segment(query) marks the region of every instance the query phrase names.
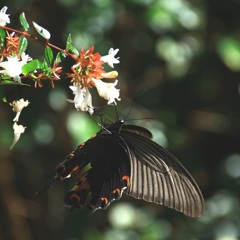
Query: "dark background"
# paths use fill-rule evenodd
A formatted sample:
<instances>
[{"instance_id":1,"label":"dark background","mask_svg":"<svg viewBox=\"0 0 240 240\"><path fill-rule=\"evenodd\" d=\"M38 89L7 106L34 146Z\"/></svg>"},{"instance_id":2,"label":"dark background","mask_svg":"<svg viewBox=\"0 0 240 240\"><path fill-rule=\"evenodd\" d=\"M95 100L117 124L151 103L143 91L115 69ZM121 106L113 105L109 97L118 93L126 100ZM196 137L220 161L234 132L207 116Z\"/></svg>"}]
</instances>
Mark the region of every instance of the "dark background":
<instances>
[{"instance_id":1,"label":"dark background","mask_svg":"<svg viewBox=\"0 0 240 240\"><path fill-rule=\"evenodd\" d=\"M115 202L105 211L98 211L90 217L86 208L70 213L63 203L64 194L73 186L75 179L70 179L52 188L40 198L35 197L35 191L55 174L55 168L77 145L86 140L98 131L98 125L85 113L76 112L73 105L67 102L65 98L73 98L69 85L69 79L62 78L52 90L48 82L44 82L44 87L40 89L21 87L9 89L8 94L12 97L28 99L31 103L21 114L20 123L28 127L12 151L8 150L13 137L12 128L12 120L15 115L7 103L1 103L0 112L0 240L81 240L118 240L201 239L234 240L240 238L240 210L239 206L240 164L240 98L239 94L240 72L240 1L236 0L191 0L128 0L123 1L95 0L82 1L76 0L54 0L10 1L1 1L2 6L8 6L11 22L10 27L20 28L18 17L24 11L29 22L34 21L51 32L51 42L64 49L68 33L71 33L75 46L79 48L94 45L96 51L103 55L107 54L110 47L119 48L120 64L114 67L119 73L118 86L121 90L121 101L117 106L118 115L125 117L131 109L128 119L142 119L129 122L146 127L154 134L154 140L171 151L182 162L195 178L203 193L206 203L205 215L197 219L191 219L173 210L124 196L122 200ZM29 39L28 54L34 58L41 58L44 46ZM105 116L113 121L118 117L113 107L104 107ZM107 104L94 94L93 101L95 105ZM66 61L66 68L71 64Z\"/></svg>"}]
</instances>

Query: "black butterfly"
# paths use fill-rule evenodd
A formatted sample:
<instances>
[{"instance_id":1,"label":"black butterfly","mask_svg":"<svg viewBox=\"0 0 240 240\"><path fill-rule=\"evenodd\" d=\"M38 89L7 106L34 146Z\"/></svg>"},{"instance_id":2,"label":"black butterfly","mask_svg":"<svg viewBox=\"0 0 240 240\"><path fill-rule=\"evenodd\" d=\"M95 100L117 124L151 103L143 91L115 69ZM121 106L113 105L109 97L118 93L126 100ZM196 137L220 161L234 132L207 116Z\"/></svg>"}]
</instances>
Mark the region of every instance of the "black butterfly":
<instances>
[{"instance_id":1,"label":"black butterfly","mask_svg":"<svg viewBox=\"0 0 240 240\"><path fill-rule=\"evenodd\" d=\"M112 201L120 199L123 193L127 194L139 199L163 205L181 212L190 217L197 217L202 215L204 210L204 201L200 190L194 179L180 162L170 153L161 146L150 140L152 134L146 129L139 126L131 125L125 125L121 119L113 123L103 125L102 129L92 138L78 146L78 148L68 155L62 163L56 169L56 177L47 185L50 186L61 181L75 173L80 175L79 179L74 187L65 197L64 202L71 210L82 207L86 201L89 209L93 212L99 209L106 209Z\"/></svg>"}]
</instances>

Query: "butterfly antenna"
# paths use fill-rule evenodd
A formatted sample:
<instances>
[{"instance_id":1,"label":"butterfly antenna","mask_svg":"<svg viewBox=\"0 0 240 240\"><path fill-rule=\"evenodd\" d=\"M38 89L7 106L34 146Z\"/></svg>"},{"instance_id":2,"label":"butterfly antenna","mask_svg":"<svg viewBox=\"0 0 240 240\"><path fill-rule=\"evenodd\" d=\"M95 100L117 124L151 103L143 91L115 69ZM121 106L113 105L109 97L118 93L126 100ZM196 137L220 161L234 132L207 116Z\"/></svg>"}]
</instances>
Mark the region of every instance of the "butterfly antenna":
<instances>
[{"instance_id":1,"label":"butterfly antenna","mask_svg":"<svg viewBox=\"0 0 240 240\"><path fill-rule=\"evenodd\" d=\"M134 107L135 101L137 97L143 95L146 91L146 89L143 89L138 92L138 93L134 98L130 108L129 111L124 119L124 121L127 120L127 119L132 111L133 107Z\"/></svg>"},{"instance_id":2,"label":"butterfly antenna","mask_svg":"<svg viewBox=\"0 0 240 240\"><path fill-rule=\"evenodd\" d=\"M93 120L100 128L105 130L106 132L111 134L111 132L106 128L104 126L108 120L110 122L104 115L103 111L100 110L100 107L96 107L94 108L98 111L95 111L96 115L100 118L101 123L98 122L92 117Z\"/></svg>"},{"instance_id":3,"label":"butterfly antenna","mask_svg":"<svg viewBox=\"0 0 240 240\"><path fill-rule=\"evenodd\" d=\"M121 118L119 117L119 113L118 113L116 105L114 103L114 107L115 113L117 117L117 119Z\"/></svg>"},{"instance_id":4,"label":"butterfly antenna","mask_svg":"<svg viewBox=\"0 0 240 240\"><path fill-rule=\"evenodd\" d=\"M146 117L142 118L138 118L134 119L135 118L126 120L127 121L132 121L145 120L153 120L158 118L152 117Z\"/></svg>"},{"instance_id":5,"label":"butterfly antenna","mask_svg":"<svg viewBox=\"0 0 240 240\"><path fill-rule=\"evenodd\" d=\"M133 108L135 102L133 101L129 110L127 114L124 119L125 122L128 118Z\"/></svg>"}]
</instances>

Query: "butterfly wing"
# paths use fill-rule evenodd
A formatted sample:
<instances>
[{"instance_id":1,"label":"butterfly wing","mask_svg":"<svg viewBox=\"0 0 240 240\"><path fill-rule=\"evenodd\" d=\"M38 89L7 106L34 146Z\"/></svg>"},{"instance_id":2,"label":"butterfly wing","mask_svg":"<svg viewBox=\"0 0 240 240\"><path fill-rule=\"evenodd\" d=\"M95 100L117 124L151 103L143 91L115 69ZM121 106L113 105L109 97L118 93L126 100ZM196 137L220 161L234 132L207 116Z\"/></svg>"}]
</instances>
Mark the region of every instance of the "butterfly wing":
<instances>
[{"instance_id":1,"label":"butterfly wing","mask_svg":"<svg viewBox=\"0 0 240 240\"><path fill-rule=\"evenodd\" d=\"M134 125L122 125L121 129L124 133L124 131L131 132L146 138L151 139L152 137L152 133L148 130L142 127Z\"/></svg>"},{"instance_id":2,"label":"butterfly wing","mask_svg":"<svg viewBox=\"0 0 240 240\"><path fill-rule=\"evenodd\" d=\"M47 189L48 187L69 177L74 173L81 175L73 188L65 197L64 202L72 210L83 206L87 202L89 209L93 212L98 209L106 209L112 201L121 198L123 190L126 189L126 193L134 197L164 205L170 208L174 208L188 216L195 217L202 215L204 208L204 201L201 192L196 183L189 173L175 157L159 145L150 140L152 134L146 129L138 126L130 125L124 125L119 121L103 128L98 134L79 146L78 148L68 155L62 163L56 169L57 173L53 180L40 190L40 192Z\"/></svg>"},{"instance_id":3,"label":"butterfly wing","mask_svg":"<svg viewBox=\"0 0 240 240\"><path fill-rule=\"evenodd\" d=\"M170 153L159 145L149 139L130 131L125 131L124 129L120 132L129 149L131 166L130 185L127 190L126 193L136 198L163 205L181 212L190 217L197 217L202 215L204 210L204 201L200 190L194 179L192 177L182 164Z\"/></svg>"},{"instance_id":4,"label":"butterfly wing","mask_svg":"<svg viewBox=\"0 0 240 240\"><path fill-rule=\"evenodd\" d=\"M82 158L82 160L88 159L91 166L90 169L81 176L74 187L65 197L64 202L72 209L82 207L87 200L88 196L90 197L88 204L89 209L93 212L98 209L106 209L113 200L116 200L121 198L123 190L129 185L130 173L130 165L128 152L123 144L122 144L120 139L114 139L111 135L104 137L99 134L89 142L89 141L79 150L82 154L77 154L77 150L75 155Z\"/></svg>"}]
</instances>

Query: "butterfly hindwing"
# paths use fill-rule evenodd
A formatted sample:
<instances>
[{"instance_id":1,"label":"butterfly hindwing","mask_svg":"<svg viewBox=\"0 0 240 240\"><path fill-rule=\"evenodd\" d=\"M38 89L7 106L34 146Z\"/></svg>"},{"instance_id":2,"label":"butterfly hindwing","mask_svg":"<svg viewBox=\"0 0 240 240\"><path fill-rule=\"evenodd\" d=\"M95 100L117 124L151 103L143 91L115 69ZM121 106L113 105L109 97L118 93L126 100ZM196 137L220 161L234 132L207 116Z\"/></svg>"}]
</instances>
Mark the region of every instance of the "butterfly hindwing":
<instances>
[{"instance_id":1,"label":"butterfly hindwing","mask_svg":"<svg viewBox=\"0 0 240 240\"><path fill-rule=\"evenodd\" d=\"M74 187L66 196L64 202L72 209L82 207L86 200L88 193L90 196L90 200L88 204L89 209L93 212L98 209L106 209L112 201L120 198L123 190L128 186L129 182L124 178L130 178L130 167L129 156L123 145L121 143L120 139L115 139L109 134L106 135L98 134L91 140L96 142L93 149L91 142L88 142L80 151L83 151L82 159L88 159L91 166L89 170L82 176L80 178ZM91 146L88 148L87 144Z\"/></svg>"}]
</instances>

